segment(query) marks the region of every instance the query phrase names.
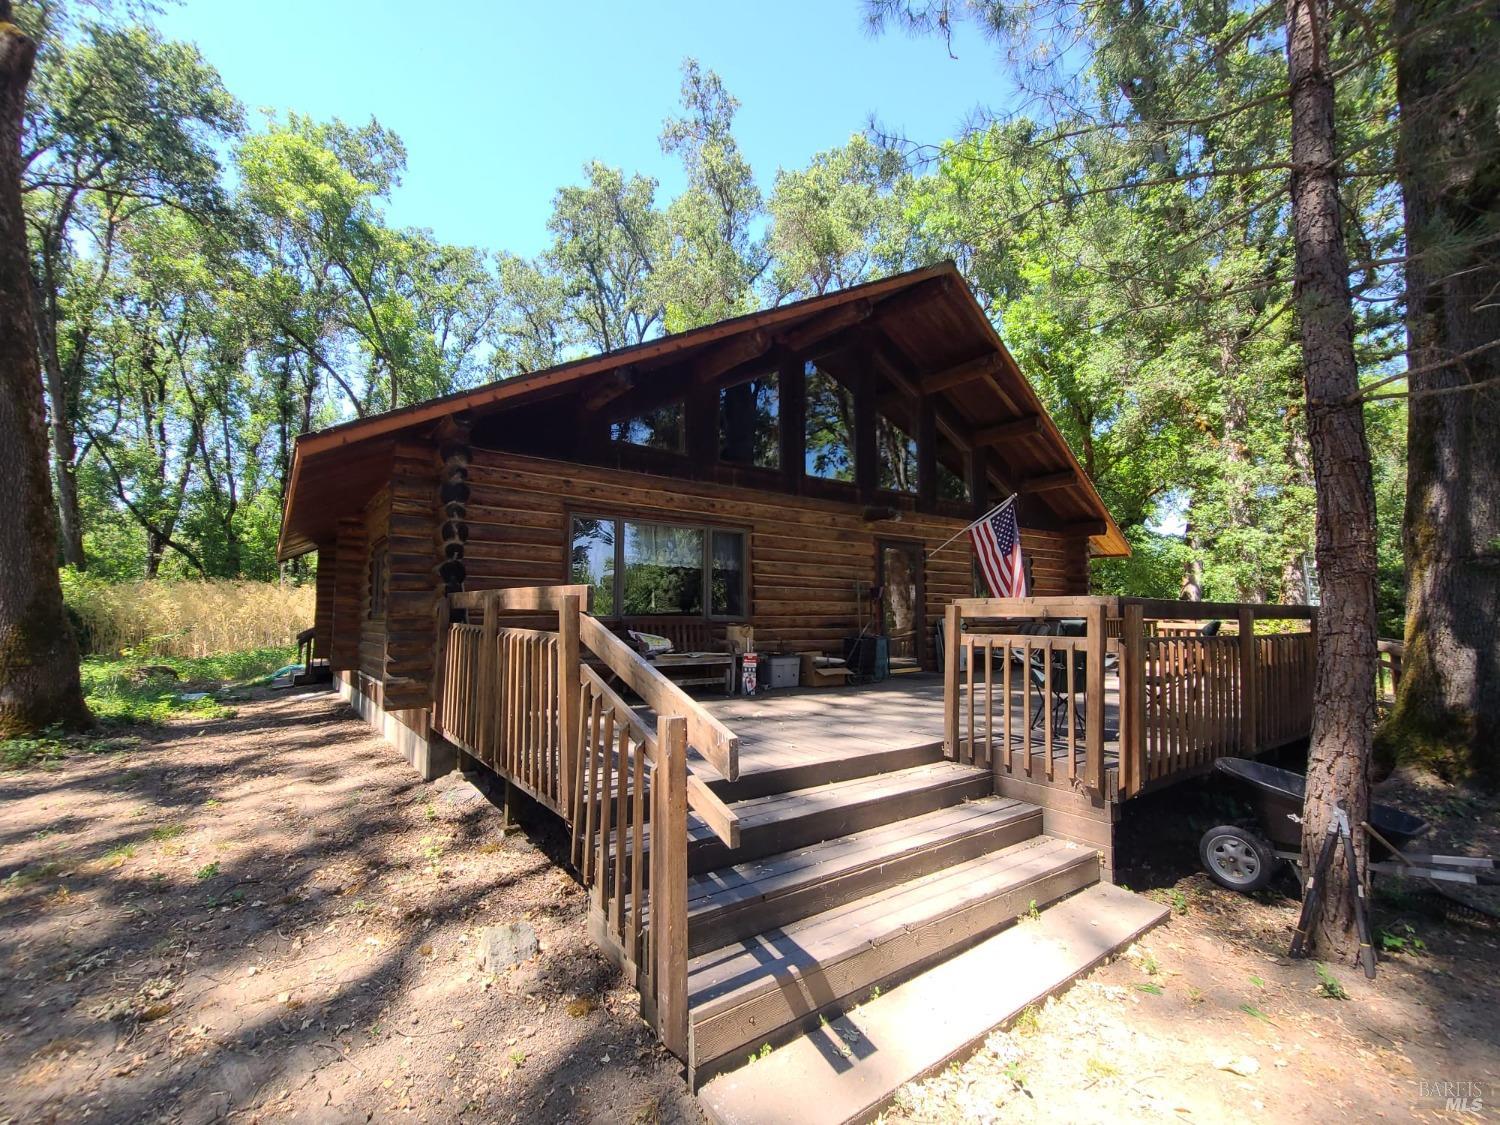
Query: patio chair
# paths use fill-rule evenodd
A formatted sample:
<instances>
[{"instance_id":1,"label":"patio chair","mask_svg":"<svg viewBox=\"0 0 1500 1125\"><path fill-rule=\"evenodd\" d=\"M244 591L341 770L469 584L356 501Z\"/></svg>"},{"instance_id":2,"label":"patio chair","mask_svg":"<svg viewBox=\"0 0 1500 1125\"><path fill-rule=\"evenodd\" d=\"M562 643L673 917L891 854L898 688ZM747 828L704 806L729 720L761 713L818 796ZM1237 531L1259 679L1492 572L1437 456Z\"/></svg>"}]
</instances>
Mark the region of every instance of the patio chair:
<instances>
[{"instance_id":1,"label":"patio chair","mask_svg":"<svg viewBox=\"0 0 1500 1125\"><path fill-rule=\"evenodd\" d=\"M1062 734L1067 728L1068 707L1072 706L1078 737L1084 734L1085 713L1076 700L1078 693L1087 694L1087 656L1080 652L1073 653L1073 693L1068 691L1068 653L1059 651L1052 653L1051 714L1054 734ZM1042 696L1047 693L1046 660L1042 652L1033 655L1029 672L1032 683ZM1062 637L1081 637L1086 635L1086 623L1080 620L1060 620L1044 634ZM1032 718L1032 730L1040 725L1043 709L1043 700L1039 699L1038 706Z\"/></svg>"}]
</instances>

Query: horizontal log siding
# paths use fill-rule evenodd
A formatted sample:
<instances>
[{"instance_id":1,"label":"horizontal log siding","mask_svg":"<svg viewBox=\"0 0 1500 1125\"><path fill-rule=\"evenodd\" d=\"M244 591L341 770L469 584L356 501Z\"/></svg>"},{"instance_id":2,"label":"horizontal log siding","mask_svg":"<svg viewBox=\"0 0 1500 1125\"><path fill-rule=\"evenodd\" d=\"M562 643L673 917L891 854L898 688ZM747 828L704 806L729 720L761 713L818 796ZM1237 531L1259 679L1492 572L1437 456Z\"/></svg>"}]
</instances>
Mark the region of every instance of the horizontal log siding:
<instances>
[{"instance_id":1,"label":"horizontal log siding","mask_svg":"<svg viewBox=\"0 0 1500 1125\"><path fill-rule=\"evenodd\" d=\"M337 568L336 564L337 550L336 544L331 543L317 551L317 567L315 579L315 604L313 628L314 630L312 660L330 660L332 653L332 641L334 626Z\"/></svg>"},{"instance_id":2,"label":"horizontal log siding","mask_svg":"<svg viewBox=\"0 0 1500 1125\"><path fill-rule=\"evenodd\" d=\"M372 549L387 536L389 527L389 488L382 490L371 499L364 512L365 546L358 573L359 593L359 648L358 671L379 683L382 679L385 668L386 644L386 621L384 617L372 619L370 615L370 560ZM393 559L391 568L394 573L396 564Z\"/></svg>"},{"instance_id":3,"label":"horizontal log siding","mask_svg":"<svg viewBox=\"0 0 1500 1125\"><path fill-rule=\"evenodd\" d=\"M394 452L386 532L390 566L387 601L385 658L382 677L386 707L392 710L425 707L432 699L436 646L435 607L442 586L435 569L440 556L438 533L438 463L435 449L421 442L399 443Z\"/></svg>"},{"instance_id":4,"label":"horizontal log siding","mask_svg":"<svg viewBox=\"0 0 1500 1125\"><path fill-rule=\"evenodd\" d=\"M568 516L571 512L717 525L749 531L750 614L758 643L790 650L836 650L859 621L854 584L874 582L877 540L921 540L929 552L964 526L964 521L950 517L905 513L900 521L864 522L863 506L481 450L476 450L471 468L470 536L465 555L469 590L567 582ZM1023 546L1034 564L1035 596L1081 594L1087 591L1087 539L1024 529ZM928 637L949 599L973 596L970 548L961 540L925 562Z\"/></svg>"}]
</instances>

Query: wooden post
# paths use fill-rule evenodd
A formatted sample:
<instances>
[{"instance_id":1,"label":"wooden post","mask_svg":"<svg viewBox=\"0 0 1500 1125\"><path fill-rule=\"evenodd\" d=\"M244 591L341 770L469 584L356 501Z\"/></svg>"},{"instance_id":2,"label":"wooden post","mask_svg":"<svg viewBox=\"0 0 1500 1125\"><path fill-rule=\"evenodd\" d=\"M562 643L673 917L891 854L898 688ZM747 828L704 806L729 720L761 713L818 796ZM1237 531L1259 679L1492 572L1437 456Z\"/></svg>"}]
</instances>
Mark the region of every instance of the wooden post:
<instances>
[{"instance_id":1,"label":"wooden post","mask_svg":"<svg viewBox=\"0 0 1500 1125\"><path fill-rule=\"evenodd\" d=\"M1103 793L1105 780L1104 740L1105 697L1104 666L1106 605L1101 601L1091 607L1086 618L1086 681L1088 688L1085 707L1086 747L1085 784L1096 793Z\"/></svg>"},{"instance_id":2,"label":"wooden post","mask_svg":"<svg viewBox=\"0 0 1500 1125\"><path fill-rule=\"evenodd\" d=\"M478 706L478 721L475 725L477 738L474 748L481 760L495 768L501 761L494 745L500 725L500 710L503 700L499 682L500 672L497 649L498 613L495 598L487 595L483 601L479 661L479 682L474 689L471 706Z\"/></svg>"},{"instance_id":3,"label":"wooden post","mask_svg":"<svg viewBox=\"0 0 1500 1125\"><path fill-rule=\"evenodd\" d=\"M801 360L785 359L780 365L778 373L778 398L780 426L780 461L787 491L795 495L803 491L806 455L806 394L805 365Z\"/></svg>"},{"instance_id":4,"label":"wooden post","mask_svg":"<svg viewBox=\"0 0 1500 1125\"><path fill-rule=\"evenodd\" d=\"M989 447L977 446L968 451L966 465L972 510L976 517L984 514L990 506L989 470L991 462Z\"/></svg>"},{"instance_id":5,"label":"wooden post","mask_svg":"<svg viewBox=\"0 0 1500 1125\"><path fill-rule=\"evenodd\" d=\"M1126 604L1122 611L1122 650L1119 673L1122 710L1120 725L1122 788L1128 797L1139 791L1145 772L1144 697L1144 631L1143 608L1138 604Z\"/></svg>"},{"instance_id":6,"label":"wooden post","mask_svg":"<svg viewBox=\"0 0 1500 1125\"><path fill-rule=\"evenodd\" d=\"M874 499L879 483L879 450L877 437L878 415L875 393L875 381L868 349L862 347L857 353L859 367L854 386L854 473L857 495L861 502L868 503Z\"/></svg>"},{"instance_id":7,"label":"wooden post","mask_svg":"<svg viewBox=\"0 0 1500 1125\"><path fill-rule=\"evenodd\" d=\"M557 711L559 758L559 804L567 809L570 821L574 811L568 807L573 790L572 781L580 755L578 736L582 689L579 638L580 600L575 594L560 598L558 613L558 660L557 679L558 701Z\"/></svg>"},{"instance_id":8,"label":"wooden post","mask_svg":"<svg viewBox=\"0 0 1500 1125\"><path fill-rule=\"evenodd\" d=\"M935 510L938 494L938 476L936 410L931 396L925 396L919 401L915 439L917 450L917 510L929 512Z\"/></svg>"},{"instance_id":9,"label":"wooden post","mask_svg":"<svg viewBox=\"0 0 1500 1125\"><path fill-rule=\"evenodd\" d=\"M448 653L449 627L451 613L447 597L443 596L438 599L434 609L434 626L436 636L434 650L434 665L430 711L430 724L435 731L443 732L443 711Z\"/></svg>"},{"instance_id":10,"label":"wooden post","mask_svg":"<svg viewBox=\"0 0 1500 1125\"><path fill-rule=\"evenodd\" d=\"M1251 605L1241 605L1238 614L1240 668L1241 716L1241 749L1246 756L1253 756L1257 748L1256 712L1257 672L1257 656L1254 635L1255 612Z\"/></svg>"},{"instance_id":11,"label":"wooden post","mask_svg":"<svg viewBox=\"0 0 1500 1125\"><path fill-rule=\"evenodd\" d=\"M959 761L959 651L961 623L961 610L956 603L950 602L945 609L944 651L945 669L944 710L945 754L950 760Z\"/></svg>"},{"instance_id":12,"label":"wooden post","mask_svg":"<svg viewBox=\"0 0 1500 1125\"><path fill-rule=\"evenodd\" d=\"M653 804L650 890L652 939L655 964L657 1031L666 1048L681 1058L687 1056L688 1034L687 966L688 957L687 910L687 725L683 716L658 717L656 785L652 795Z\"/></svg>"}]
</instances>

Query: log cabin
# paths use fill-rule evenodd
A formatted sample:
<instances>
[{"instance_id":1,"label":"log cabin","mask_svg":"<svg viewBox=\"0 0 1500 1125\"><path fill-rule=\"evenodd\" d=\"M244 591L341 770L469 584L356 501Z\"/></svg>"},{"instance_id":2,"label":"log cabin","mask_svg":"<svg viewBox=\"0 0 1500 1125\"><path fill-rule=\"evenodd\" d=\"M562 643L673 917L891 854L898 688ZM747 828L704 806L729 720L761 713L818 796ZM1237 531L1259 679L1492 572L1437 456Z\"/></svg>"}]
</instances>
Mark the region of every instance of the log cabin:
<instances>
[{"instance_id":1,"label":"log cabin","mask_svg":"<svg viewBox=\"0 0 1500 1125\"><path fill-rule=\"evenodd\" d=\"M574 869L591 894L590 936L637 981L645 1013L718 1119L737 1120L770 1089L816 1072L838 1114L867 1115L886 1089L984 1033L1053 985L1026 977L942 1017L947 1030L914 1048L841 1069L803 1031L894 984L902 1003L860 1007L865 1035L894 1034L901 1012L954 991L957 974L990 974L1017 954L1014 919L1039 904L1055 937L1078 946L1056 966L1058 985L1160 919L1160 909L1111 886L1120 803L1235 753L1259 753L1308 733L1313 614L1308 608L1165 602L1089 595L1089 559L1128 554L1126 537L953 263L941 263L302 435L296 446L279 547L282 559L317 552L312 661L326 662L341 693L429 779L458 766L489 771L568 825ZM963 529L1012 494L1028 570L1027 598L985 598ZM778 656L829 686L742 695L734 641L761 656L761 679ZM626 641L633 633L667 636L676 652L652 659ZM760 1044L785 1045L754 1064L758 1084L734 1069Z\"/></svg>"}]
</instances>

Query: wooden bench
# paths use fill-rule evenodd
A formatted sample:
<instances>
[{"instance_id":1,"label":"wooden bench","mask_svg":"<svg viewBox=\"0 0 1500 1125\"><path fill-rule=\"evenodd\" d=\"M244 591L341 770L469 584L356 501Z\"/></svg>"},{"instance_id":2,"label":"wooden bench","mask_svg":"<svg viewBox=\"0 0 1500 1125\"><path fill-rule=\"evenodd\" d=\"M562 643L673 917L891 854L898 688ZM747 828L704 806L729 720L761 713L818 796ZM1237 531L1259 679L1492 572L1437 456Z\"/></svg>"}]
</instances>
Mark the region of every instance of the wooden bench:
<instances>
[{"instance_id":1,"label":"wooden bench","mask_svg":"<svg viewBox=\"0 0 1500 1125\"><path fill-rule=\"evenodd\" d=\"M653 665L666 677L682 687L714 687L732 695L734 688L735 656L728 651L724 625L689 617L665 617L661 618L627 618L610 622L610 629L629 643L629 632L636 632L664 637L673 644L673 652L652 658Z\"/></svg>"}]
</instances>

